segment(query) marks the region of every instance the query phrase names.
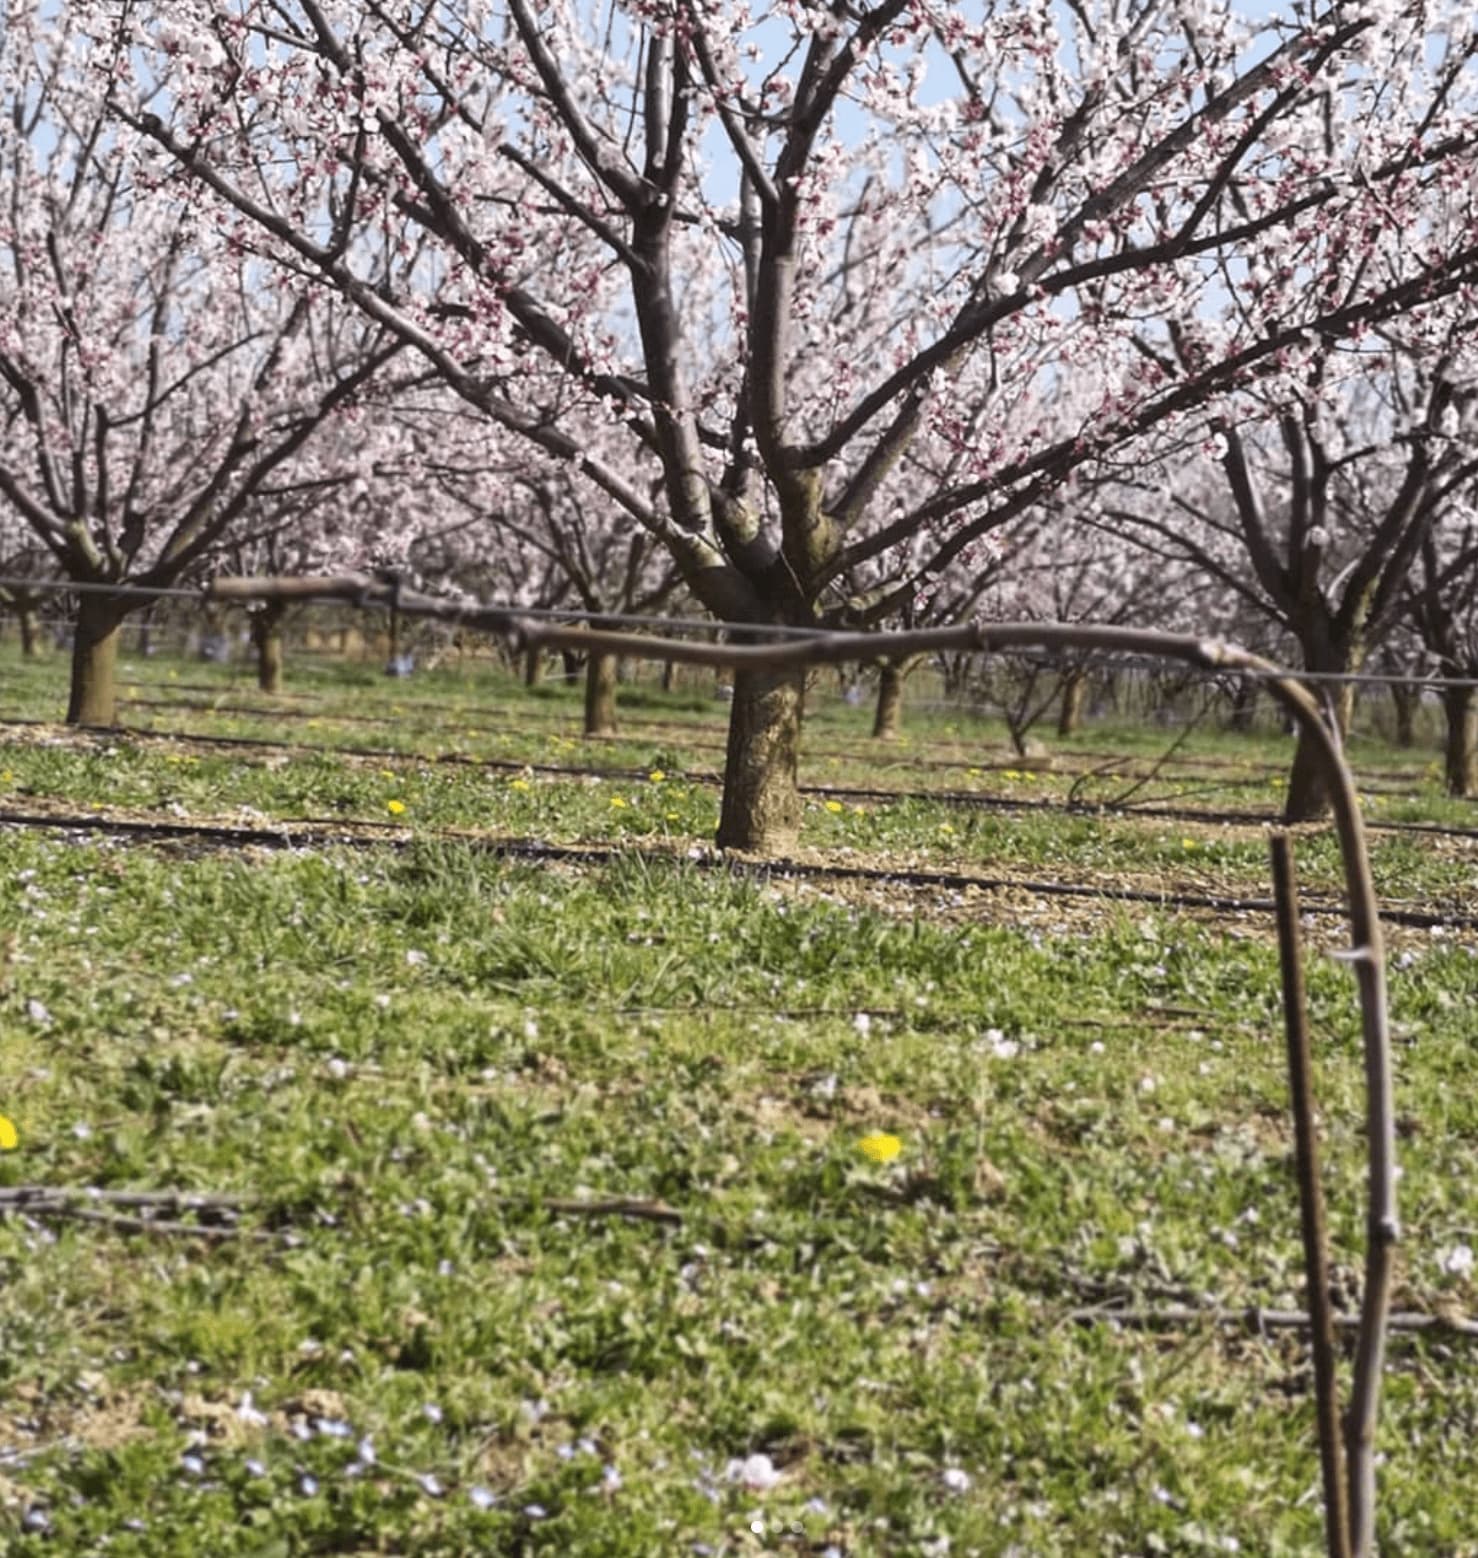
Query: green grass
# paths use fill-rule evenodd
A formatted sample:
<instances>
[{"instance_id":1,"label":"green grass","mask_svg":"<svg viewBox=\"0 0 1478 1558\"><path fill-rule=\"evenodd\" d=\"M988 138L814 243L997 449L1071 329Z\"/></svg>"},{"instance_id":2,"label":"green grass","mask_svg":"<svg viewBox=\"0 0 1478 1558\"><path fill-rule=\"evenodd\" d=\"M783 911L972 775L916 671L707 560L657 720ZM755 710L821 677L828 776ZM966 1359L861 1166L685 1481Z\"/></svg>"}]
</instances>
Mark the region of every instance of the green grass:
<instances>
[{"instance_id":1,"label":"green grass","mask_svg":"<svg viewBox=\"0 0 1478 1558\"><path fill-rule=\"evenodd\" d=\"M457 718L410 732L384 716L419 690L334 672L303 695L320 711L354 702L415 749L402 759L262 751L28 730L0 750L0 805L261 821L313 816L396 825L405 848L234 853L0 831L0 1108L20 1130L0 1181L250 1195L243 1236L210 1244L66 1220L0 1219L0 1550L27 1553L825 1554L1319 1553L1309 1362L1300 1336L1197 1328L1145 1334L1069 1318L1112 1293L1153 1304L1172 1287L1234 1306L1302 1302L1274 950L1262 920L1198 923L1161 912L768 882L683 857L712 834L717 794L682 771L681 726L711 737L717 713L678 707L600 754L634 772L593 781L437 762ZM1400 937L1392 976L1403 1166L1398 1307L1471 1311L1478 1295L1441 1257L1473 1239L1478 1100L1468 1081L1478 1029L1478 937ZM1265 845L1254 828L962 810L932 798L836 803L809 801L802 847L821 858L1265 890ZM1381 1551L1474 1554L1478 1355L1461 1339L1401 1337L1393 1343L1380 1441ZM1358 1028L1348 971L1316 956L1309 970L1337 1281L1358 1286L1364 1151ZM506 682L479 690L485 759L585 762L569 694L527 699ZM1062 776L1007 779L939 723L922 722L897 757L913 788L1052 789ZM1472 854L1384 834L1379 864L1389 891L1473 908ZM496 860L441 831L668 846L586 869ZM807 775L821 785L875 780L855 709L815 727ZM607 1196L661 1202L681 1224L574 1215L550 1203ZM1317 833L1298 843L1305 885L1333 887L1334 856ZM239 735L238 716L193 709L180 728ZM879 1130L903 1143L896 1163L872 1163L856 1144ZM744 1486L744 1462L760 1455L781 1475L773 1487Z\"/></svg>"}]
</instances>

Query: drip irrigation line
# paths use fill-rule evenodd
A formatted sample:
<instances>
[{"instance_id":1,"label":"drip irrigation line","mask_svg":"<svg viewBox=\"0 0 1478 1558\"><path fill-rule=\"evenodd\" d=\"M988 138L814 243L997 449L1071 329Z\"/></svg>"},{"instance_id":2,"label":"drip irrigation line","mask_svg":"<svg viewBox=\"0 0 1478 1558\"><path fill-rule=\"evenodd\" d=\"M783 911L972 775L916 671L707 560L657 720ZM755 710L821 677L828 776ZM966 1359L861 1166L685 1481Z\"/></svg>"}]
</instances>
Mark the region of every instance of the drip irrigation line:
<instances>
[{"instance_id":1,"label":"drip irrigation line","mask_svg":"<svg viewBox=\"0 0 1478 1558\"><path fill-rule=\"evenodd\" d=\"M306 742L275 742L246 737L218 737L122 726L114 727L130 737L145 735L205 743L223 741L284 747L295 750L399 757L411 761L469 762L495 768L527 768L535 772L630 776L643 774L645 769L602 769L476 757L448 752L427 758L389 749ZM383 725L381 717L327 711L311 706L266 711L247 705L155 699L129 699L126 707L201 714L238 714L310 723L315 720L347 725ZM1217 779L1214 774L1181 773L1179 767L1160 770L1151 759L1129 759L1145 764L1151 771L1142 773L1130 768L1106 772L1076 768L1026 769L1031 773L1076 780L1098 779L1105 783L1154 778L1165 772L1185 783L1200 776L1208 788L1249 789L1262 787L1264 781L1256 774L1241 778ZM880 765L873 761L879 754L853 751L823 753L827 758L847 758L876 767L907 767L946 771L975 768L983 772L1016 772L1022 760L993 760L983 765L922 759L903 759ZM802 792L888 799L909 798L934 798L967 805L976 799L972 792L930 792L802 786ZM597 739L582 735L579 741L608 740L634 745L639 737L653 731L692 730L691 726L672 721L635 721L636 728ZM1151 800L1143 806L1089 801L1067 803L1066 809L1131 813L1155 806ZM1410 785L1386 786L1368 775L1363 794L1410 797L1420 792ZM1188 820L1203 815L1229 821L1264 821L1265 813L1217 812L1208 814L1186 812ZM686 752L723 752L723 741L675 741ZM462 723L461 728L469 733L508 736L507 725ZM980 797L980 803L1052 808L1056 803L1023 801L1016 803L1003 798ZM720 782L716 770L685 771L685 777L704 783ZM0 717L0 728L8 724L40 727L52 722ZM1246 764L1260 773L1284 773L1287 764ZM1184 759L1184 767L1196 770L1198 759ZM1159 815L1173 815L1161 809Z\"/></svg>"},{"instance_id":2,"label":"drip irrigation line","mask_svg":"<svg viewBox=\"0 0 1478 1558\"><path fill-rule=\"evenodd\" d=\"M1241 1307L1209 1307L1197 1305L1176 1305L1156 1308L1089 1307L1070 1310L1064 1318L1078 1325L1105 1325L1138 1330L1180 1330L1205 1326L1242 1328L1256 1335L1283 1330L1307 1330L1312 1326L1310 1316L1304 1311ZM1422 1312L1392 1312L1386 1324L1392 1332L1471 1338L1478 1338L1478 1321L1464 1317ZM1355 1332L1361 1323L1357 1314L1337 1313L1330 1318L1336 1330Z\"/></svg>"},{"instance_id":3,"label":"drip irrigation line","mask_svg":"<svg viewBox=\"0 0 1478 1558\"><path fill-rule=\"evenodd\" d=\"M987 795L964 791L905 790L827 785L799 785L800 795L892 804L911 801L1010 814L1034 812L1070 818L1121 817L1194 823L1205 825L1272 826L1282 821L1275 813L1244 810L1121 804L1109 802L1060 802L1044 799ZM185 734L140 728L118 729L122 739L260 751L332 755L421 765L462 767L557 778L645 781L649 767L598 767L485 757L462 753L411 754L399 749L335 745L243 736ZM1478 827L1434 823L1381 821L1365 817L1366 831L1396 834L1422 834L1463 839L1478 838ZM681 770L669 776L686 784L719 787L723 777L715 770ZM49 728L51 721L11 719L0 722L22 728ZM1399 795L1416 792L1384 791Z\"/></svg>"},{"instance_id":4,"label":"drip irrigation line","mask_svg":"<svg viewBox=\"0 0 1478 1558\"><path fill-rule=\"evenodd\" d=\"M403 851L428 840L457 843L495 858L599 866L636 855L651 863L671 862L761 880L847 880L895 886L960 891L1010 891L1081 900L1138 903L1169 909L1203 909L1223 914L1274 913L1273 899L965 874L921 869L892 869L786 860L755 861L704 852L685 855L601 845L565 846L530 840L502 840L450 830L423 830L415 837L405 837L402 824L357 821L350 825L331 819L295 819L274 827L249 827L58 814L28 814L0 808L0 824L44 831L103 834L135 839L190 840L231 849L254 847L277 851L331 848L387 848ZM1478 929L1478 914L1386 906L1381 917L1389 923L1414 928ZM1309 914L1340 915L1344 908L1337 902L1315 900L1304 903Z\"/></svg>"},{"instance_id":5,"label":"drip irrigation line","mask_svg":"<svg viewBox=\"0 0 1478 1558\"><path fill-rule=\"evenodd\" d=\"M245 736L191 734L137 727L88 727L95 735L106 735L131 742L142 741L188 745L394 761L406 765L470 767L517 774L529 773L553 777L646 780L651 765L631 768L607 768L535 762L509 758L493 758L464 753L409 753L402 749L329 744ZM679 776L684 782L718 786L722 777L715 770L684 770ZM0 727L11 725L23 728L52 728L54 721L12 719L0 721Z\"/></svg>"},{"instance_id":6,"label":"drip irrigation line","mask_svg":"<svg viewBox=\"0 0 1478 1558\"><path fill-rule=\"evenodd\" d=\"M846 749L822 754L830 758L848 758L876 768L910 768L944 772L973 769L993 773L1022 770L1078 780L1097 778L1105 783L1153 777L1160 771L1156 758L1085 748L1054 754L1056 759L1137 764L1150 771L1142 774L1135 766L1109 770L1090 767L1033 767L1033 758L993 757L973 763L867 750ZM265 710L255 706L175 699L144 699L126 699L128 707L204 713L237 713L253 717L308 721L317 719L336 724L383 724L383 718L340 711L311 703ZM1186 781L1204 775L1208 783L1225 769L1245 768L1249 774L1217 781L1225 788L1256 788L1264 782L1260 775L1285 775L1289 762L1247 761L1203 755L1176 758L1174 767L1166 770ZM630 745L650 736L660 736L688 752L724 752L724 740L677 740L669 733L692 734L698 729L692 722L669 719L645 719L627 709L622 728L609 737L594 738L581 734L579 741L612 740ZM1402 773L1388 764L1376 768L1350 763L1351 771L1366 775L1363 794L1414 796L1420 792L1410 785L1385 786L1383 775ZM461 718L457 722L466 732L501 736L549 734L545 731L497 723L480 724ZM420 708L462 713L466 705L417 697L412 701ZM307 743L283 743L297 749L378 753L382 750ZM211 694L220 691L206 684L174 684L173 690ZM45 725L48 721L0 717L0 725ZM169 683L135 681L130 684L172 690ZM179 740L213 739L180 733ZM556 766L548 771L599 772L595 770L569 770ZM443 760L452 760L456 754L445 754ZM156 731L138 731L142 734L163 734Z\"/></svg>"},{"instance_id":7,"label":"drip irrigation line","mask_svg":"<svg viewBox=\"0 0 1478 1558\"><path fill-rule=\"evenodd\" d=\"M248 705L223 705L185 700L129 699L129 706L169 708L207 712L238 712L259 717L318 718L339 723L380 723L377 717L345 712L311 702L265 709ZM902 754L898 749L879 750L875 744L864 751L849 750L838 754L879 766L947 770L975 767L994 772L1031 766L1034 759L1008 756L975 763ZM1256 774L1286 774L1289 761L1263 761L1202 753L1176 758L1176 768L1217 771L1240 767ZM614 739L630 741L653 732L693 733L698 728L693 722L668 718L643 718L641 709L623 705L622 724ZM1155 764L1156 758L1096 748L1075 748L1053 754L1058 759ZM127 677L128 685L170 691L218 695L223 689L208 683L169 682ZM420 709L464 715L467 704L408 692L405 696ZM509 732L508 724L478 724L458 719L464 729L503 735ZM997 718L990 710L949 706L955 713L985 721ZM679 742L689 750L725 750L723 740ZM1352 769L1369 773L1401 772L1385 763L1377 769L1351 762ZM1050 771L1063 776L1091 775L1092 769L1055 768ZM312 700L319 695L288 690L275 698ZM1103 774L1104 779L1138 777L1132 768ZM1258 779L1227 780L1228 785L1254 785ZM0 723L42 724L46 722L0 719ZM569 712L551 708L554 719ZM237 678L224 691L238 691ZM241 677L238 682L244 686L251 678ZM576 697L579 689L567 683ZM519 734L530 732L514 726Z\"/></svg>"}]
</instances>

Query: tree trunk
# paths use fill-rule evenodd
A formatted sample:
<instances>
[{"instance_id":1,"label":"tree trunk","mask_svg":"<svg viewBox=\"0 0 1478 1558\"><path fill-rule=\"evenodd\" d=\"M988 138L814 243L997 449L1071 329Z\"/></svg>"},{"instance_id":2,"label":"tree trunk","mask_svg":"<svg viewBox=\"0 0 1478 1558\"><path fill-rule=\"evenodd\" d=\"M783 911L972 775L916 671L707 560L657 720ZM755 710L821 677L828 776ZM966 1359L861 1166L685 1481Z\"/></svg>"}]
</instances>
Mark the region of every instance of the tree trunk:
<instances>
[{"instance_id":1,"label":"tree trunk","mask_svg":"<svg viewBox=\"0 0 1478 1558\"><path fill-rule=\"evenodd\" d=\"M126 613L122 606L109 598L88 592L83 595L79 609L72 653L70 693L66 723L83 726L113 726L117 723L116 667L121 625Z\"/></svg>"},{"instance_id":2,"label":"tree trunk","mask_svg":"<svg viewBox=\"0 0 1478 1558\"><path fill-rule=\"evenodd\" d=\"M1238 679L1235 689L1232 695L1231 710L1227 720L1227 729L1245 734L1253 729L1258 695L1258 684L1252 677L1243 677Z\"/></svg>"},{"instance_id":3,"label":"tree trunk","mask_svg":"<svg viewBox=\"0 0 1478 1558\"><path fill-rule=\"evenodd\" d=\"M1117 716L1121 711L1121 684L1119 672L1110 670L1101 677L1100 684L1101 693L1099 701L1100 707Z\"/></svg>"},{"instance_id":4,"label":"tree trunk","mask_svg":"<svg viewBox=\"0 0 1478 1558\"><path fill-rule=\"evenodd\" d=\"M536 648L530 648L524 651L523 670L523 681L526 688L537 688L543 682L545 665L544 653Z\"/></svg>"},{"instance_id":5,"label":"tree trunk","mask_svg":"<svg viewBox=\"0 0 1478 1558\"><path fill-rule=\"evenodd\" d=\"M22 658L29 659L36 657L38 650L38 640L35 608L28 605L17 605L16 611L19 627Z\"/></svg>"},{"instance_id":6,"label":"tree trunk","mask_svg":"<svg viewBox=\"0 0 1478 1558\"><path fill-rule=\"evenodd\" d=\"M560 651L563 667L564 681L572 686L579 678L582 662L581 656L576 651L565 649Z\"/></svg>"},{"instance_id":7,"label":"tree trunk","mask_svg":"<svg viewBox=\"0 0 1478 1558\"><path fill-rule=\"evenodd\" d=\"M973 660L970 655L944 655L939 662L942 675L944 695L950 699L961 699L968 693Z\"/></svg>"},{"instance_id":8,"label":"tree trunk","mask_svg":"<svg viewBox=\"0 0 1478 1558\"><path fill-rule=\"evenodd\" d=\"M1314 746L1300 724L1285 804L1283 821L1291 823L1319 820L1330 812L1331 804L1324 775ZM1349 735L1355 688L1352 683L1339 683L1333 699L1337 726L1341 742ZM1347 662L1331 669L1354 670L1355 664Z\"/></svg>"},{"instance_id":9,"label":"tree trunk","mask_svg":"<svg viewBox=\"0 0 1478 1558\"><path fill-rule=\"evenodd\" d=\"M729 726L721 813L716 842L720 847L762 854L782 854L792 849L798 836L801 806L796 774L805 679L803 668L779 672L742 671L735 675Z\"/></svg>"},{"instance_id":10,"label":"tree trunk","mask_svg":"<svg viewBox=\"0 0 1478 1558\"><path fill-rule=\"evenodd\" d=\"M1080 670L1068 672L1062 685L1057 731L1058 736L1070 736L1080 730L1087 689L1087 674Z\"/></svg>"},{"instance_id":11,"label":"tree trunk","mask_svg":"<svg viewBox=\"0 0 1478 1558\"><path fill-rule=\"evenodd\" d=\"M251 637L256 652L259 691L274 695L281 692L283 681L283 639L281 625L285 610L284 603L268 602L252 613L250 619Z\"/></svg>"},{"instance_id":12,"label":"tree trunk","mask_svg":"<svg viewBox=\"0 0 1478 1558\"><path fill-rule=\"evenodd\" d=\"M1406 682L1393 682L1390 687L1395 715L1395 739L1398 746L1408 749L1415 745L1415 719L1420 700L1420 690L1417 684Z\"/></svg>"},{"instance_id":13,"label":"tree trunk","mask_svg":"<svg viewBox=\"0 0 1478 1558\"><path fill-rule=\"evenodd\" d=\"M664 693L670 693L674 690L676 666L676 662L671 660L663 661L661 680L661 688Z\"/></svg>"},{"instance_id":14,"label":"tree trunk","mask_svg":"<svg viewBox=\"0 0 1478 1558\"><path fill-rule=\"evenodd\" d=\"M1445 769L1446 787L1449 794L1456 797L1471 797L1478 794L1478 701L1473 687L1462 686L1444 688L1442 698L1446 725L1445 748Z\"/></svg>"},{"instance_id":15,"label":"tree trunk","mask_svg":"<svg viewBox=\"0 0 1478 1558\"><path fill-rule=\"evenodd\" d=\"M881 667L873 730L872 735L876 740L895 740L899 733L904 681L903 672L899 666L886 661Z\"/></svg>"},{"instance_id":16,"label":"tree trunk","mask_svg":"<svg viewBox=\"0 0 1478 1558\"><path fill-rule=\"evenodd\" d=\"M617 732L616 705L617 661L615 655L592 653L588 660L586 673L584 734L588 737L610 736Z\"/></svg>"}]
</instances>

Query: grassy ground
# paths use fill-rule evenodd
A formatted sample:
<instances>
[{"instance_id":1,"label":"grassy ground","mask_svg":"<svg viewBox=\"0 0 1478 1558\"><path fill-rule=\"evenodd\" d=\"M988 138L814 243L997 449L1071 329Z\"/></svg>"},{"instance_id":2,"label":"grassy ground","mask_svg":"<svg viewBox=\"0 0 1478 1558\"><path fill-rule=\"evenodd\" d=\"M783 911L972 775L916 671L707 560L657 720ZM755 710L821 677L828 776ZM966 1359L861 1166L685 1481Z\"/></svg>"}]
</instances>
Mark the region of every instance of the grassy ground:
<instances>
[{"instance_id":1,"label":"grassy ground","mask_svg":"<svg viewBox=\"0 0 1478 1558\"><path fill-rule=\"evenodd\" d=\"M912 890L734 875L706 858L718 796L701 778L722 714L701 696L627 705L623 738L596 748L602 779L520 766L590 766L573 696L449 676L401 686L341 667L300 688L286 717L211 667L137 664L127 719L172 739L13 727L0 750L0 808L262 823L308 817L392 830L401 847L243 852L0 830L0 1104L21 1138L0 1160L0 1190L24 1183L242 1196L217 1238L141 1233L55 1215L0 1218L0 1549L22 1553L868 1554L1317 1553L1321 1545L1307 1358L1300 1335L1195 1325L1148 1333L1081 1317L1116 1302L1298 1306L1301 1287L1272 941L1263 916L1190 917L1013 892ZM865 740L865 712L825 703L809 733L804 858L1266 892L1265 841L1254 824L969 810L938 792L1061 800L1083 766L1155 751L1100 728L1054 748L1055 767L1014 768L996 730L944 715L917 720L885 766ZM1397 1307L1471 1314L1478 1106L1466 1080L1478 1026L1478 935L1399 935L1393 978L1406 1229ZM1381 1431L1381 1548L1388 1553L1478 1554L1476 1344L1448 1334L1395 1340ZM1316 957L1310 975L1339 1288L1358 1291L1363 1147L1357 1026L1348 974ZM1236 745L1207 732L1148 790L1215 784L1184 805L1271 806L1280 739ZM1405 899L1478 910L1471 841L1377 834L1384 885ZM649 846L585 868L492 859L447 831ZM1360 752L1372 788L1424 819L1463 820L1432 795L1426 764L1373 746ZM54 711L56 666L17 674L2 696L34 718ZM193 744L181 732L377 748L361 754ZM1309 892L1334 887L1330 846L1314 833L1298 845Z\"/></svg>"}]
</instances>

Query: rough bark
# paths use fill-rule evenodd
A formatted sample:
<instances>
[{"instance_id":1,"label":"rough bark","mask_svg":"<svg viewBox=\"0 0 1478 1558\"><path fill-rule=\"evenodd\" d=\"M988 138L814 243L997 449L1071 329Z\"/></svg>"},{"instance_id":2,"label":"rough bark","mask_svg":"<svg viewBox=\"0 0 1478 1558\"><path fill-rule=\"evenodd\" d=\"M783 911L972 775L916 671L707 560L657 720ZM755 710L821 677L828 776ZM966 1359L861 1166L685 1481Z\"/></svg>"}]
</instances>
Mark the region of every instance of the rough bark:
<instances>
[{"instance_id":1,"label":"rough bark","mask_svg":"<svg viewBox=\"0 0 1478 1558\"><path fill-rule=\"evenodd\" d=\"M1420 689L1415 683L1393 682L1390 687L1395 717L1395 740L1397 745L1403 748L1411 748L1415 743L1415 719L1420 700Z\"/></svg>"},{"instance_id":2,"label":"rough bark","mask_svg":"<svg viewBox=\"0 0 1478 1558\"><path fill-rule=\"evenodd\" d=\"M955 699L964 697L968 691L970 674L972 667L971 657L962 655L951 655L942 657L940 664L946 698Z\"/></svg>"},{"instance_id":3,"label":"rough bark","mask_svg":"<svg viewBox=\"0 0 1478 1558\"><path fill-rule=\"evenodd\" d=\"M887 661L881 666L872 737L881 740L895 740L899 733L903 693L904 675L900 666Z\"/></svg>"},{"instance_id":4,"label":"rough bark","mask_svg":"<svg viewBox=\"0 0 1478 1558\"><path fill-rule=\"evenodd\" d=\"M1058 736L1069 736L1077 732L1081 726L1087 690L1087 676L1083 671L1070 671L1066 676L1062 685L1057 730Z\"/></svg>"},{"instance_id":5,"label":"rough bark","mask_svg":"<svg viewBox=\"0 0 1478 1558\"><path fill-rule=\"evenodd\" d=\"M1470 797L1478 795L1478 700L1473 687L1445 687L1442 697L1446 725L1445 744L1445 778L1448 793L1456 797Z\"/></svg>"},{"instance_id":6,"label":"rough bark","mask_svg":"<svg viewBox=\"0 0 1478 1558\"><path fill-rule=\"evenodd\" d=\"M609 736L615 734L617 729L616 710L617 664L616 657L603 654L590 654L586 670L584 734L588 737Z\"/></svg>"},{"instance_id":7,"label":"rough bark","mask_svg":"<svg viewBox=\"0 0 1478 1558\"><path fill-rule=\"evenodd\" d=\"M387 653L389 665L394 666L400 661L401 653L401 630L400 611L392 607L389 615L388 632L388 646Z\"/></svg>"},{"instance_id":8,"label":"rough bark","mask_svg":"<svg viewBox=\"0 0 1478 1558\"><path fill-rule=\"evenodd\" d=\"M1243 733L1251 732L1254 726L1258 694L1257 682L1249 677L1239 678L1232 695L1231 708L1226 722L1228 730Z\"/></svg>"},{"instance_id":9,"label":"rough bark","mask_svg":"<svg viewBox=\"0 0 1478 1558\"><path fill-rule=\"evenodd\" d=\"M71 664L71 682L66 723L83 726L111 726L117 723L116 666L121 626L126 613L121 605L104 596L88 593L83 596L77 619Z\"/></svg>"},{"instance_id":10,"label":"rough bark","mask_svg":"<svg viewBox=\"0 0 1478 1558\"><path fill-rule=\"evenodd\" d=\"M22 657L28 659L36 657L38 650L37 620L35 608L27 605L17 605L16 612L19 628Z\"/></svg>"},{"instance_id":11,"label":"rough bark","mask_svg":"<svg viewBox=\"0 0 1478 1558\"><path fill-rule=\"evenodd\" d=\"M729 726L723 795L717 842L721 848L771 855L787 853L795 844L800 824L800 799L797 784L797 762L805 680L804 669L783 672L743 672L736 674Z\"/></svg>"},{"instance_id":12,"label":"rough bark","mask_svg":"<svg viewBox=\"0 0 1478 1558\"><path fill-rule=\"evenodd\" d=\"M285 607L281 602L268 602L250 616L251 636L257 659L258 690L268 694L276 694L282 691L284 665L282 623Z\"/></svg>"},{"instance_id":13,"label":"rough bark","mask_svg":"<svg viewBox=\"0 0 1478 1558\"><path fill-rule=\"evenodd\" d=\"M1323 769L1309 736L1300 730L1289 782L1284 811L1284 821L1292 823L1318 820L1329 813L1331 804ZM1349 735L1355 688L1349 683L1341 683L1332 698L1336 724L1341 742ZM1354 668L1351 662L1342 665L1320 666L1314 668L1347 671Z\"/></svg>"}]
</instances>

